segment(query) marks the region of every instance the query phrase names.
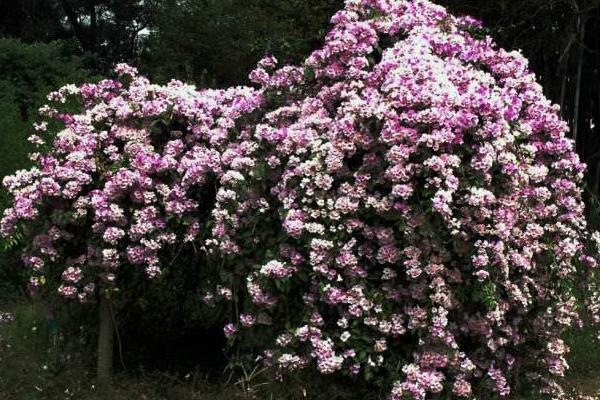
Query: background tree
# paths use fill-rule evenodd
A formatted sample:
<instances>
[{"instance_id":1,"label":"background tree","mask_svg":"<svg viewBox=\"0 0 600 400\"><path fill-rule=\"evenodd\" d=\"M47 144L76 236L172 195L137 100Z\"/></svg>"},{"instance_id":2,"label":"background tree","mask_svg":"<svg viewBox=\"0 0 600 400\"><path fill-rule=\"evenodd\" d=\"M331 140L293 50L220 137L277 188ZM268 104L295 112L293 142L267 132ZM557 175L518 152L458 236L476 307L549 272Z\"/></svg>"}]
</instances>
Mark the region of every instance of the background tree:
<instances>
[{"instance_id":1,"label":"background tree","mask_svg":"<svg viewBox=\"0 0 600 400\"><path fill-rule=\"evenodd\" d=\"M248 83L247 76L260 58L266 53L275 54L281 61L293 63L299 61L322 42L331 15L343 5L342 0L326 0L322 1L298 0L275 1L263 0L163 0L160 4L148 42L142 55L142 70L160 81L176 78L211 86L224 86Z\"/></svg>"},{"instance_id":2,"label":"background tree","mask_svg":"<svg viewBox=\"0 0 600 400\"><path fill-rule=\"evenodd\" d=\"M87 65L95 72L106 73L115 62L133 60L139 52L144 37L142 32L150 26L152 19L156 14L157 0L3 0L0 8L5 11L0 18L0 34L9 37L19 38L29 43L37 41L46 42L59 39L70 40L76 44L76 52L87 57Z\"/></svg>"}]
</instances>

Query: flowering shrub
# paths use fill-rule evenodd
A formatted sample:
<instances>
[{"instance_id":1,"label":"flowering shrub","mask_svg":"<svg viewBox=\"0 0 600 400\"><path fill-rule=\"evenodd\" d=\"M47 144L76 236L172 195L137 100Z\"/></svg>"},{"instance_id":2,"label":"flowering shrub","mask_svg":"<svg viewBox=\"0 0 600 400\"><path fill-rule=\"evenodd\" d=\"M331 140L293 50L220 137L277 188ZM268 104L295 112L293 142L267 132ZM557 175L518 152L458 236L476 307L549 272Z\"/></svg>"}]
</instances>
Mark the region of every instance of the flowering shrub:
<instances>
[{"instance_id":1,"label":"flowering shrub","mask_svg":"<svg viewBox=\"0 0 600 400\"><path fill-rule=\"evenodd\" d=\"M121 79L63 88L48 97L58 105L43 107L42 115L62 122L65 128L52 137L45 121L36 126L41 135L30 138L43 149L32 155L38 166L4 180L15 201L5 213L1 230L7 236L20 229L32 237L23 260L33 271L31 287L50 286L64 297L85 301L97 288L118 285L119 269L142 267L150 278L161 275L165 251L184 242L223 261L215 277L221 284L203 298L210 305L217 299L231 301L234 318L223 328L226 336L264 349L263 360L281 375L304 368L362 378L390 388L390 399L423 399L440 393L468 399L491 393L507 397L519 377L538 384L546 394L560 390L553 378L565 374L567 347L560 338L566 329L583 321L577 296L585 293L587 306L597 320L600 301L593 282L600 235L587 233L580 187L585 166L579 161L557 109L545 97L521 54L498 49L473 18L450 16L445 9L424 0L347 0L345 9L336 14L324 47L312 53L303 66L278 66L274 57L264 58L250 76L259 89L202 90L174 81L165 86L152 85L129 65L116 66ZM77 113L60 112L59 104L77 101Z\"/></svg>"},{"instance_id":2,"label":"flowering shrub","mask_svg":"<svg viewBox=\"0 0 600 400\"><path fill-rule=\"evenodd\" d=\"M95 290L100 276L102 283L112 283L120 266L124 263L142 266L150 278L161 274L158 255L163 247L179 241L190 242L195 239L200 227L198 219L199 202L206 200L201 189L219 178L225 187L235 182L236 169L248 168L249 158L244 156L254 148L224 142L234 119L256 107L261 97L251 89L243 88L220 91L196 92L193 87L175 81L165 87L153 86L144 78L137 76L133 68L120 64L116 73L131 81L126 89L121 81L107 80L79 87L67 86L49 95L49 99L60 104L79 100L82 113L63 113L47 105L40 110L43 115L63 122L66 127L53 137L47 133L48 122L35 125L40 134L31 136L29 140L43 148L46 142L44 134L52 139L51 148L31 156L39 166L27 171L20 171L4 180L4 185L14 196L13 206L5 211L1 229L4 235L14 233L19 221L32 221L36 227L27 227L34 237L23 258L26 265L35 271L30 283L34 289L47 282L62 282L57 289L61 295L83 301ZM234 244L224 238L221 243L222 251L230 251ZM53 274L56 279L46 280L47 274ZM221 201L217 200L215 209L219 208ZM180 123L181 131L175 128Z\"/></svg>"}]
</instances>

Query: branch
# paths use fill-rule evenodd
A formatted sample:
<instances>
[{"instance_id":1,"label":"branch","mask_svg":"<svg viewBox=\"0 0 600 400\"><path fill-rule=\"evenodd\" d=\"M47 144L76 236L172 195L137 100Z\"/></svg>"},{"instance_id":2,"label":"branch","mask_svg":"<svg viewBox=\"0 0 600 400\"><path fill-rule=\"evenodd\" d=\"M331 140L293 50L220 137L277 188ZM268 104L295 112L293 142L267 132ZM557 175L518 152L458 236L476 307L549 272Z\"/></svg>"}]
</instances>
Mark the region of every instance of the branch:
<instances>
[{"instance_id":1,"label":"branch","mask_svg":"<svg viewBox=\"0 0 600 400\"><path fill-rule=\"evenodd\" d=\"M564 58L568 53L570 49L576 38L576 33L573 33L571 36L569 41L566 47L558 61L559 65L560 63L561 65Z\"/></svg>"},{"instance_id":2,"label":"branch","mask_svg":"<svg viewBox=\"0 0 600 400\"><path fill-rule=\"evenodd\" d=\"M94 50L96 45L97 39L97 21L96 4L96 0L88 0L88 11L90 15L90 44Z\"/></svg>"},{"instance_id":3,"label":"branch","mask_svg":"<svg viewBox=\"0 0 600 400\"><path fill-rule=\"evenodd\" d=\"M581 89L582 77L582 73L584 58L584 47L580 46L579 50L578 59L576 80L576 84L574 104L573 134L573 136L575 151L577 148L577 142L579 123L580 105ZM584 19L582 23L580 20L580 34L582 44L585 40L586 28L587 20Z\"/></svg>"},{"instance_id":4,"label":"branch","mask_svg":"<svg viewBox=\"0 0 600 400\"><path fill-rule=\"evenodd\" d=\"M595 5L582 10L577 11L575 14L584 14L588 12L593 11L599 8L600 8L600 4L597 4Z\"/></svg>"},{"instance_id":5,"label":"branch","mask_svg":"<svg viewBox=\"0 0 600 400\"><path fill-rule=\"evenodd\" d=\"M67 0L60 0L60 3L67 17L68 21L72 28L73 33L79 41L81 45L84 50L89 50L89 44L84 31L78 20L77 16L73 9Z\"/></svg>"}]
</instances>

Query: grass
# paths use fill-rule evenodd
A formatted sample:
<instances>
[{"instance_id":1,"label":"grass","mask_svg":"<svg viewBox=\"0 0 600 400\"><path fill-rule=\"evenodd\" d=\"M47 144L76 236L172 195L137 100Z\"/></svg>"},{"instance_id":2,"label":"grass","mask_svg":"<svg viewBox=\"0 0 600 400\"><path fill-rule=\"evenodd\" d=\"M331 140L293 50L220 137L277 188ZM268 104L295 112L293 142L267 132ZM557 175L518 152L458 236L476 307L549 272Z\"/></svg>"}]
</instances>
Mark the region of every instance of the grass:
<instances>
[{"instance_id":1,"label":"grass","mask_svg":"<svg viewBox=\"0 0 600 400\"><path fill-rule=\"evenodd\" d=\"M180 400L219 400L250 399L240 386L234 383L227 385L209 382L205 377L195 373L191 373L181 378L164 373L151 373L140 371L117 375L110 385L103 386L96 384L93 374L93 360L82 358L82 349L87 344L71 335L67 337L44 319L44 307L38 303L27 304L23 303L11 308L15 320L0 326L0 400L52 400L56 399L117 400Z\"/></svg>"},{"instance_id":2,"label":"grass","mask_svg":"<svg viewBox=\"0 0 600 400\"><path fill-rule=\"evenodd\" d=\"M318 399L334 400L355 399L356 395L352 388L336 386L330 381L322 384L312 379L312 388L307 387L301 379L281 385L273 380L270 373L260 367L250 368L238 364L224 371L221 377L211 377L192 371L182 376L164 372L137 370L118 373L111 384L103 386L97 384L93 373L95 359L82 356L93 352L93 345L81 327L81 334L76 329L58 328L43 317L46 312L44 304L23 302L8 308L0 304L0 310L13 312L14 318L12 322L0 325L0 400L73 400L77 399L94 400L277 400Z\"/></svg>"},{"instance_id":3,"label":"grass","mask_svg":"<svg viewBox=\"0 0 600 400\"><path fill-rule=\"evenodd\" d=\"M273 382L269 374L259 368L245 368L240 365L224 372L221 379L215 379L194 371L181 376L163 372L152 372L140 370L117 374L111 385L99 386L92 375L94 360L83 356L90 345L83 334L78 335L76 330L66 333L46 321L44 305L37 303L21 303L11 308L15 317L14 321L0 325L0 400L73 400L77 399L94 400L250 400L355 399L366 400L365 395L357 395L351 387L335 386L333 382L321 381L306 385L300 380L283 385ZM571 348L569 360L571 368L565 383L570 399L600 399L600 343L592 329L571 332L565 339ZM379 398L374 393L372 399Z\"/></svg>"},{"instance_id":4,"label":"grass","mask_svg":"<svg viewBox=\"0 0 600 400\"><path fill-rule=\"evenodd\" d=\"M570 370L567 376L566 385L571 391L594 397L600 399L600 341L598 338L598 331L591 328L572 331L565 339L566 343L570 346L571 350L569 357Z\"/></svg>"}]
</instances>

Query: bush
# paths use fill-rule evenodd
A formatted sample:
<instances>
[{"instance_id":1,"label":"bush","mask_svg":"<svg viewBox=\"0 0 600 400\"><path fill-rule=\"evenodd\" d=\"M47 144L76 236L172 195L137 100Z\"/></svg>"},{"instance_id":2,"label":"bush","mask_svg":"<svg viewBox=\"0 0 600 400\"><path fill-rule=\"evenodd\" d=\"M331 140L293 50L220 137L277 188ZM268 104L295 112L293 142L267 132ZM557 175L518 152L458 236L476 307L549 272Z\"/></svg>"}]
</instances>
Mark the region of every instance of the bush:
<instances>
[{"instance_id":1,"label":"bush","mask_svg":"<svg viewBox=\"0 0 600 400\"><path fill-rule=\"evenodd\" d=\"M348 0L345 9L336 14L324 47L312 53L303 65L278 67L275 59L267 56L249 76L260 89L196 90L175 80L165 86L152 85L131 66L118 65L120 79L63 88L50 96L57 105L44 107L43 114L66 124L51 142L44 123L32 141L47 147L37 159L37 167L4 180L15 201L1 222L4 235L22 232L31 239L24 262L32 269L31 289L86 302L99 291L117 299L144 269L150 279L195 266L177 263L180 254L204 253L205 283L218 286L203 297L207 306L226 300L221 312L232 320L223 331L244 354L260 354L280 379L306 368L386 388L392 400L447 396L477 398L489 395L504 397L527 382L549 395L561 390L554 378L564 375L568 348L560 337L583 317L577 296L584 297L593 318L598 319L600 300L594 283L600 234L587 232L580 186L585 168L565 135L567 128L518 53L498 49L472 18L456 18L428 1ZM59 112L60 104L80 105L77 113Z\"/></svg>"},{"instance_id":2,"label":"bush","mask_svg":"<svg viewBox=\"0 0 600 400\"><path fill-rule=\"evenodd\" d=\"M0 157L0 179L20 169L32 166L27 154L33 149L26 139L33 131L32 125L38 119L38 108L46 102L46 96L48 92L69 82L82 82L90 77L82 67L82 62L79 58L69 55L69 46L62 42L27 44L17 40L0 38L0 125L2 129L0 136L0 147L3 151ZM23 277L20 259L19 252L14 243L0 242L0 251L3 255L0 259L0 298L13 297L23 285ZM4 210L9 204L6 193L0 189L0 210Z\"/></svg>"}]
</instances>

